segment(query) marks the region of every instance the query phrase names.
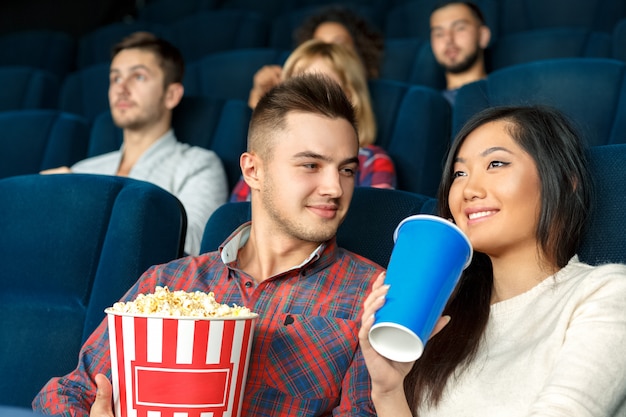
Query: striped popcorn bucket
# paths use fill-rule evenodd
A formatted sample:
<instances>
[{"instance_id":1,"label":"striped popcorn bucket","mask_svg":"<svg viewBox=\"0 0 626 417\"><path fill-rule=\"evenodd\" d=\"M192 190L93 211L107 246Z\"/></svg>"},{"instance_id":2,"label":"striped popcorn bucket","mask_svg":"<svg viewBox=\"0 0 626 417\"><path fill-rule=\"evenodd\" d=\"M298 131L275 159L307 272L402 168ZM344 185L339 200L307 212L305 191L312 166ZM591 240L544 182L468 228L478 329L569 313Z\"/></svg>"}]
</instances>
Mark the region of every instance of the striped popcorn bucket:
<instances>
[{"instance_id":1,"label":"striped popcorn bucket","mask_svg":"<svg viewBox=\"0 0 626 417\"><path fill-rule=\"evenodd\" d=\"M258 316L227 318L167 317L145 317L107 311L111 362L115 417L240 417L255 324Z\"/></svg>"}]
</instances>

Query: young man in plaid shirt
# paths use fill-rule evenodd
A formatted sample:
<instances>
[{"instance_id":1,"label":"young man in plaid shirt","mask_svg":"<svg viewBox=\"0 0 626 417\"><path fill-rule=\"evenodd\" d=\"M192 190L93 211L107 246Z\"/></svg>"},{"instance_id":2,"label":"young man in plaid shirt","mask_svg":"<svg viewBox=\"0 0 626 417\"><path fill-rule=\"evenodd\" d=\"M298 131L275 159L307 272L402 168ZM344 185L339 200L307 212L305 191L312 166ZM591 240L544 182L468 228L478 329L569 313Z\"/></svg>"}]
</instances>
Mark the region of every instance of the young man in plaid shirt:
<instances>
[{"instance_id":1,"label":"young man in plaid shirt","mask_svg":"<svg viewBox=\"0 0 626 417\"><path fill-rule=\"evenodd\" d=\"M256 328L242 410L242 416L375 416L369 395L370 381L358 343L358 333L361 307L373 281L383 271L379 266L336 245L335 234L346 214L353 193L359 146L353 108L338 85L317 75L304 75L282 83L260 101L251 118L248 151L241 156L242 173L251 190L252 221L239 227L216 252L184 258L150 268L122 299L131 301L140 293L153 292L157 284L175 290L214 292L219 302L246 306L260 315ZM111 375L106 321L86 341L81 351L77 369L68 375L50 380L33 401L34 410L71 416L112 416Z\"/></svg>"}]
</instances>

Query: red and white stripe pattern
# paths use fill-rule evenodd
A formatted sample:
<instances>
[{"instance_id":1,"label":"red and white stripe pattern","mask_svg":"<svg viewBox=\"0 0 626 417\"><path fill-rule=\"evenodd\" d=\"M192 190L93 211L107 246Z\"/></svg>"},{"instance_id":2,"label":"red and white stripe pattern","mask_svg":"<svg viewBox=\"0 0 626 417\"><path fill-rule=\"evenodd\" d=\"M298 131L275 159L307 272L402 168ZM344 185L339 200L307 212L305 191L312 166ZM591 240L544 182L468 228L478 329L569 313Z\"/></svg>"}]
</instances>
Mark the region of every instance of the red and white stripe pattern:
<instances>
[{"instance_id":1,"label":"red and white stripe pattern","mask_svg":"<svg viewBox=\"0 0 626 417\"><path fill-rule=\"evenodd\" d=\"M115 413L116 417L239 417L248 368L255 318L243 319L208 320L192 319L137 317L108 314L108 321Z\"/></svg>"}]
</instances>

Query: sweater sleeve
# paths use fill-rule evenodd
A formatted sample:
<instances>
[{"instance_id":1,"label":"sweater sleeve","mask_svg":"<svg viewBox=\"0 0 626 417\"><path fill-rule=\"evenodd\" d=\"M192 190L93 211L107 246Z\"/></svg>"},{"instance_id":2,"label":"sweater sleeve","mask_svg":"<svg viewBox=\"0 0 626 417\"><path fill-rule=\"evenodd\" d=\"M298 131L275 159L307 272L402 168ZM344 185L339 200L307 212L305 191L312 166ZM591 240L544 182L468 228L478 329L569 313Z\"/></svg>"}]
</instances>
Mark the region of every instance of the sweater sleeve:
<instances>
[{"instance_id":1,"label":"sweater sleeve","mask_svg":"<svg viewBox=\"0 0 626 417\"><path fill-rule=\"evenodd\" d=\"M623 349L626 344L626 265L606 265L596 268L585 278L580 297L576 301L577 305L569 319L569 324L565 334L562 347L550 372L547 380L530 409L530 416L535 417L575 416L580 417L621 416L626 414L626 356Z\"/></svg>"}]
</instances>

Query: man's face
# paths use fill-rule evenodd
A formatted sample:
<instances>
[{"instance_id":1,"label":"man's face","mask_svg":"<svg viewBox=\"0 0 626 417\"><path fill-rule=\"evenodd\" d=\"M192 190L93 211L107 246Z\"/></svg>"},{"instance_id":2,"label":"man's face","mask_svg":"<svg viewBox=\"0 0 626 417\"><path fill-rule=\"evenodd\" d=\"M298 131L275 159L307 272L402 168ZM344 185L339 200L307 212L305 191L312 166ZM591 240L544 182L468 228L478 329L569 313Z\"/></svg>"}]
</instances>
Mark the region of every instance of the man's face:
<instances>
[{"instance_id":1,"label":"man's face","mask_svg":"<svg viewBox=\"0 0 626 417\"><path fill-rule=\"evenodd\" d=\"M482 57L482 51L486 46L484 27L472 13L470 9L464 4L452 4L436 10L431 16L430 20L431 34L431 48L438 63L443 66L446 71L452 73L461 73L466 71L474 65L478 59Z\"/></svg>"},{"instance_id":2,"label":"man's face","mask_svg":"<svg viewBox=\"0 0 626 417\"><path fill-rule=\"evenodd\" d=\"M138 130L150 127L160 120L168 110L165 101L164 75L155 55L151 52L138 49L126 49L121 51L113 58L110 68L109 103L113 120L117 126L125 129Z\"/></svg>"},{"instance_id":3,"label":"man's face","mask_svg":"<svg viewBox=\"0 0 626 417\"><path fill-rule=\"evenodd\" d=\"M342 118L332 119L317 114L293 112L287 115L285 129L275 133L270 160L262 162L262 175L259 183L261 204L264 217L271 223L271 229L288 238L320 243L333 237L346 214L353 194L355 177L358 166L358 141L355 131L348 121Z\"/></svg>"}]
</instances>

